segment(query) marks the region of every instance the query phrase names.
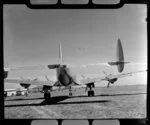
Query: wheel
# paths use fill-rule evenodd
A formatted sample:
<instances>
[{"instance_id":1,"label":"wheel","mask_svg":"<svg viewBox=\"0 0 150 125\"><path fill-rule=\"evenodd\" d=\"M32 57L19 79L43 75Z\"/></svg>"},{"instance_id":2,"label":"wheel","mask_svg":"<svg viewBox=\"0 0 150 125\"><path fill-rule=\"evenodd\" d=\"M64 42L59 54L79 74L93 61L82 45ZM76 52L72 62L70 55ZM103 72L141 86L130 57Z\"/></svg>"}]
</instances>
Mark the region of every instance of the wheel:
<instances>
[{"instance_id":1,"label":"wheel","mask_svg":"<svg viewBox=\"0 0 150 125\"><path fill-rule=\"evenodd\" d=\"M88 96L91 96L91 91L88 91Z\"/></svg>"},{"instance_id":2,"label":"wheel","mask_svg":"<svg viewBox=\"0 0 150 125\"><path fill-rule=\"evenodd\" d=\"M46 98L50 99L51 98L51 94L49 93L44 93L44 99L48 99Z\"/></svg>"},{"instance_id":3,"label":"wheel","mask_svg":"<svg viewBox=\"0 0 150 125\"><path fill-rule=\"evenodd\" d=\"M28 93L25 93L26 98L28 95Z\"/></svg>"},{"instance_id":4,"label":"wheel","mask_svg":"<svg viewBox=\"0 0 150 125\"><path fill-rule=\"evenodd\" d=\"M49 93L47 93L47 98L50 99L51 98L51 94Z\"/></svg>"},{"instance_id":5,"label":"wheel","mask_svg":"<svg viewBox=\"0 0 150 125\"><path fill-rule=\"evenodd\" d=\"M69 96L72 96L72 93L69 93Z\"/></svg>"},{"instance_id":6,"label":"wheel","mask_svg":"<svg viewBox=\"0 0 150 125\"><path fill-rule=\"evenodd\" d=\"M47 93L44 93L44 99L48 98L47 97Z\"/></svg>"},{"instance_id":7,"label":"wheel","mask_svg":"<svg viewBox=\"0 0 150 125\"><path fill-rule=\"evenodd\" d=\"M93 89L91 92L91 96L95 96Z\"/></svg>"}]
</instances>

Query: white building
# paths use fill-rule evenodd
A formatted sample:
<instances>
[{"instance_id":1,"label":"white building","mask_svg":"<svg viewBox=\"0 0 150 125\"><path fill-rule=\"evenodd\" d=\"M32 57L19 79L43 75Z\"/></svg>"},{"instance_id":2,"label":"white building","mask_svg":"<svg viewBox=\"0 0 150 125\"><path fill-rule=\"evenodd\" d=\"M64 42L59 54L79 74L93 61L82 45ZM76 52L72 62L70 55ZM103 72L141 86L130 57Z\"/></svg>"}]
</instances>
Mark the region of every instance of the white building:
<instances>
[{"instance_id":1,"label":"white building","mask_svg":"<svg viewBox=\"0 0 150 125\"><path fill-rule=\"evenodd\" d=\"M5 97L10 96L18 96L25 95L25 94L27 90L28 89L5 89L4 93Z\"/></svg>"}]
</instances>

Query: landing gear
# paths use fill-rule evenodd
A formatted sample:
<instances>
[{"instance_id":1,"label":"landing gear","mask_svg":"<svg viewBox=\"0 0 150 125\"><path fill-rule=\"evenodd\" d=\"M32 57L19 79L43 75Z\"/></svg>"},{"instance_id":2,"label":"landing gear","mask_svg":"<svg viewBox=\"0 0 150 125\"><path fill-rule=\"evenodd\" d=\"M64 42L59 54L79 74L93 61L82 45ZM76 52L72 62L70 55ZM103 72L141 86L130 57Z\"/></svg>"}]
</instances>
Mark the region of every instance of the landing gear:
<instances>
[{"instance_id":1,"label":"landing gear","mask_svg":"<svg viewBox=\"0 0 150 125\"><path fill-rule=\"evenodd\" d=\"M26 94L25 92L26 98L29 94L29 89L28 87L26 92Z\"/></svg>"},{"instance_id":2,"label":"landing gear","mask_svg":"<svg viewBox=\"0 0 150 125\"><path fill-rule=\"evenodd\" d=\"M51 86L45 86L47 85L43 86L44 95L44 99L50 99L51 97Z\"/></svg>"},{"instance_id":3,"label":"landing gear","mask_svg":"<svg viewBox=\"0 0 150 125\"><path fill-rule=\"evenodd\" d=\"M28 91L26 91L25 95L27 98L28 94Z\"/></svg>"},{"instance_id":4,"label":"landing gear","mask_svg":"<svg viewBox=\"0 0 150 125\"><path fill-rule=\"evenodd\" d=\"M108 88L109 88L110 82L109 80L107 87Z\"/></svg>"},{"instance_id":5,"label":"landing gear","mask_svg":"<svg viewBox=\"0 0 150 125\"><path fill-rule=\"evenodd\" d=\"M49 92L45 92L44 95L44 99L50 99L51 97L51 93Z\"/></svg>"},{"instance_id":6,"label":"landing gear","mask_svg":"<svg viewBox=\"0 0 150 125\"><path fill-rule=\"evenodd\" d=\"M69 96L72 96L72 93L69 93Z\"/></svg>"},{"instance_id":7,"label":"landing gear","mask_svg":"<svg viewBox=\"0 0 150 125\"><path fill-rule=\"evenodd\" d=\"M69 96L70 96L74 95L72 93L71 85L69 88Z\"/></svg>"},{"instance_id":8,"label":"landing gear","mask_svg":"<svg viewBox=\"0 0 150 125\"><path fill-rule=\"evenodd\" d=\"M93 91L94 85L94 83L91 83L87 85L87 88L89 88L88 95L89 96L95 96L94 89Z\"/></svg>"},{"instance_id":9,"label":"landing gear","mask_svg":"<svg viewBox=\"0 0 150 125\"><path fill-rule=\"evenodd\" d=\"M88 91L88 96L95 96L94 92L95 91L92 90Z\"/></svg>"}]
</instances>

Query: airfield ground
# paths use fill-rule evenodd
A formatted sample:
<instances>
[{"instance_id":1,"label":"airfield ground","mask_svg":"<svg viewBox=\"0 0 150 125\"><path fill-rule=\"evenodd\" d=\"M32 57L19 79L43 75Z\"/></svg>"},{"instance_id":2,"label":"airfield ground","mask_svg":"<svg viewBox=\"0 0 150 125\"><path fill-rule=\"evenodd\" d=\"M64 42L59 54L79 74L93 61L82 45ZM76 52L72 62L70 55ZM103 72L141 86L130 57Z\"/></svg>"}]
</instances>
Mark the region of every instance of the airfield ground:
<instances>
[{"instance_id":1,"label":"airfield ground","mask_svg":"<svg viewBox=\"0 0 150 125\"><path fill-rule=\"evenodd\" d=\"M43 119L41 118L48 119L61 119L59 118L66 119L70 119L74 118L76 119L80 119L89 118L87 119L100 118L104 119L107 118L146 118L146 93L147 89L146 85L130 85L126 86L112 86L109 88L103 87L95 88L95 97L87 97L87 93L84 88L77 89L73 91L73 97L68 97L68 91L66 90L62 91L64 92L58 91L56 91L52 93L53 100L44 100L43 98L43 94L41 93L32 93L27 97L23 96L19 96L7 97L5 100L4 105L5 103L4 112L4 117L10 119L8 118L15 119L26 119L30 118L31 119L38 118Z\"/></svg>"}]
</instances>

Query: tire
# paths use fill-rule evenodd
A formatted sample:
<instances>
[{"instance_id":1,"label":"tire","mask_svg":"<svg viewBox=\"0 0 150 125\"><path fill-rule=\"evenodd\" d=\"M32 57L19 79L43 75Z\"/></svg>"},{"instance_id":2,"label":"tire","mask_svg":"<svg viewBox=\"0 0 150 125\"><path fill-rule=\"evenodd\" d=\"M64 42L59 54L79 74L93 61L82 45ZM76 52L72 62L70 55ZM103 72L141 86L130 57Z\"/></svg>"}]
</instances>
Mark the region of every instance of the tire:
<instances>
[{"instance_id":1,"label":"tire","mask_svg":"<svg viewBox=\"0 0 150 125\"><path fill-rule=\"evenodd\" d=\"M50 99L51 98L51 94L49 93L47 93L47 98Z\"/></svg>"},{"instance_id":2,"label":"tire","mask_svg":"<svg viewBox=\"0 0 150 125\"><path fill-rule=\"evenodd\" d=\"M69 93L69 96L72 96L72 93Z\"/></svg>"},{"instance_id":3,"label":"tire","mask_svg":"<svg viewBox=\"0 0 150 125\"><path fill-rule=\"evenodd\" d=\"M91 91L88 91L88 96L91 96Z\"/></svg>"},{"instance_id":4,"label":"tire","mask_svg":"<svg viewBox=\"0 0 150 125\"><path fill-rule=\"evenodd\" d=\"M91 96L95 96L94 93L93 89L91 92Z\"/></svg>"},{"instance_id":5,"label":"tire","mask_svg":"<svg viewBox=\"0 0 150 125\"><path fill-rule=\"evenodd\" d=\"M48 98L47 97L47 93L44 93L44 99Z\"/></svg>"},{"instance_id":6,"label":"tire","mask_svg":"<svg viewBox=\"0 0 150 125\"><path fill-rule=\"evenodd\" d=\"M44 99L48 99L46 98L50 99L51 97L51 93L49 91L48 93L44 93Z\"/></svg>"}]
</instances>

